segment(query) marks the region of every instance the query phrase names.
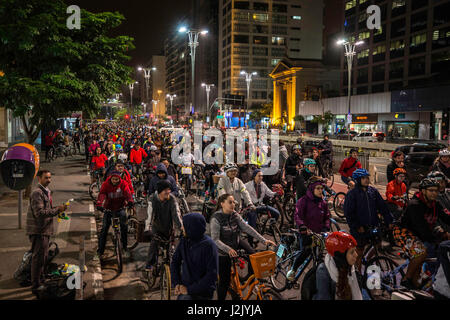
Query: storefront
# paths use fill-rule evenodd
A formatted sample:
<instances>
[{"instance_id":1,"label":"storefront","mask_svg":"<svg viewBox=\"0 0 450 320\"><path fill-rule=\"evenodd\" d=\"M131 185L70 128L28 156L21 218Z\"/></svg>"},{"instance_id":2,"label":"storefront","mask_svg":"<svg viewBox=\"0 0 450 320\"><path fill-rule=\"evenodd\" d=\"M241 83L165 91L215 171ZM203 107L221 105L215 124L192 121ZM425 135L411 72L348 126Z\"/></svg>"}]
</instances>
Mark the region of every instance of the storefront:
<instances>
[{"instance_id":1,"label":"storefront","mask_svg":"<svg viewBox=\"0 0 450 320\"><path fill-rule=\"evenodd\" d=\"M397 138L412 139L417 138L418 134L419 122L417 121L406 121L402 122L396 121L386 121L387 136L393 138Z\"/></svg>"},{"instance_id":2,"label":"storefront","mask_svg":"<svg viewBox=\"0 0 450 320\"><path fill-rule=\"evenodd\" d=\"M341 130L346 128L346 116L344 115L336 115L333 128L334 129L328 132L332 132L336 133L341 131Z\"/></svg>"},{"instance_id":3,"label":"storefront","mask_svg":"<svg viewBox=\"0 0 450 320\"><path fill-rule=\"evenodd\" d=\"M378 119L384 133L386 133L387 138L406 139L428 139L430 130L430 112L406 112L404 113L394 113L379 115Z\"/></svg>"},{"instance_id":4,"label":"storefront","mask_svg":"<svg viewBox=\"0 0 450 320\"><path fill-rule=\"evenodd\" d=\"M380 130L378 123L378 114L362 114L358 115L353 115L352 118L352 122L350 126L350 129L359 133L364 132L375 132Z\"/></svg>"}]
</instances>

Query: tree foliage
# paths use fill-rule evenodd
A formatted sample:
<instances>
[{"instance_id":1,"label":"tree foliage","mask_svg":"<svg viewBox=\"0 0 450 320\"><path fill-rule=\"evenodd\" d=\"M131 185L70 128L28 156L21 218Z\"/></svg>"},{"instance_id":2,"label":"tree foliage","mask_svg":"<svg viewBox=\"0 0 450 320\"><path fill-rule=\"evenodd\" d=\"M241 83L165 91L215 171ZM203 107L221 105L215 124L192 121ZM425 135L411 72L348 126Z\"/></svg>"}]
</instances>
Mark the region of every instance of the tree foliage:
<instances>
[{"instance_id":1,"label":"tree foliage","mask_svg":"<svg viewBox=\"0 0 450 320\"><path fill-rule=\"evenodd\" d=\"M256 121L260 121L264 118L269 118L272 112L273 108L273 103L269 103L265 104L261 104L253 105L250 108L250 120Z\"/></svg>"},{"instance_id":2,"label":"tree foliage","mask_svg":"<svg viewBox=\"0 0 450 320\"><path fill-rule=\"evenodd\" d=\"M68 5L62 0L1 0L0 5L0 65L5 74L0 80L0 104L13 111L13 116L21 118L29 143L33 143L43 126L68 113L80 110L91 115L99 112L101 103L118 91L121 84L130 81L131 68L123 64L130 59L126 52L134 47L131 38L126 36L108 37L111 30L119 26L125 18L119 13L106 12L95 14L81 9L81 29L68 29L66 23L69 16L66 12Z\"/></svg>"}]
</instances>

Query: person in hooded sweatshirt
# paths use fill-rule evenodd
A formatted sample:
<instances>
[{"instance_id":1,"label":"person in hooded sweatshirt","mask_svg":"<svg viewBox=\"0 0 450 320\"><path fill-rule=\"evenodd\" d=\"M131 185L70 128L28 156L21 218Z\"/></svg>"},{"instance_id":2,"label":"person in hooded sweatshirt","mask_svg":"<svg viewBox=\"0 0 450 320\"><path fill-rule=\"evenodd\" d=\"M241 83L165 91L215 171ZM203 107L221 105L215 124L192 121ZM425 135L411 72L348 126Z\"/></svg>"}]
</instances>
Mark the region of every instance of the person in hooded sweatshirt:
<instances>
[{"instance_id":1,"label":"person in hooded sweatshirt","mask_svg":"<svg viewBox=\"0 0 450 320\"><path fill-rule=\"evenodd\" d=\"M191 213L183 216L184 236L180 241L172 258L171 267L171 275L176 294L178 294L178 300L212 300L216 286L218 267L218 250L216 244L209 236L205 235L206 225L206 220L200 213Z\"/></svg>"},{"instance_id":2,"label":"person in hooded sweatshirt","mask_svg":"<svg viewBox=\"0 0 450 320\"><path fill-rule=\"evenodd\" d=\"M166 180L170 183L171 187L171 192L176 196L178 196L178 189L177 184L174 178L168 174L168 172L167 167L163 164L165 163L159 163L156 169L156 173L149 182L148 191L149 194L153 194L156 190L156 186L159 181Z\"/></svg>"}]
</instances>

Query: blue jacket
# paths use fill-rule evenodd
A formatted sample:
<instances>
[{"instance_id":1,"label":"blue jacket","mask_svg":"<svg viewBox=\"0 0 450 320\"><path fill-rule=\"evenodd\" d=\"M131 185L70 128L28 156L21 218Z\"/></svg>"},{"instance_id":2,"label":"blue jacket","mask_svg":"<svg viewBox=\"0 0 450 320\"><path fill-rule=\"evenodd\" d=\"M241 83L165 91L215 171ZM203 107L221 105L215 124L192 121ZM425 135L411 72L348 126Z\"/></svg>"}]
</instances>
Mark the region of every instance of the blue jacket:
<instances>
[{"instance_id":1,"label":"blue jacket","mask_svg":"<svg viewBox=\"0 0 450 320\"><path fill-rule=\"evenodd\" d=\"M149 183L148 190L148 194L152 194L156 191L156 187L157 183L161 180L168 180L172 186L171 189L172 193L176 196L178 196L178 188L175 179L171 176L168 173L166 166L162 163L161 163L157 165L157 166L155 175L152 178ZM158 173L162 173L161 172L165 173L165 178L161 179L160 177L159 179Z\"/></svg>"},{"instance_id":2,"label":"blue jacket","mask_svg":"<svg viewBox=\"0 0 450 320\"><path fill-rule=\"evenodd\" d=\"M374 227L379 226L380 222L377 212L383 215L386 224L391 224L393 220L392 216L385 202L378 191L378 190L373 187L369 186L367 192L362 189L360 184L358 182L354 188L347 193L344 204L344 212L348 225L349 225L351 234L355 234L357 229L362 226L367 226Z\"/></svg>"},{"instance_id":3,"label":"blue jacket","mask_svg":"<svg viewBox=\"0 0 450 320\"><path fill-rule=\"evenodd\" d=\"M217 247L215 243L210 237L205 235L206 226L206 222L203 216L198 213L193 213L183 216L183 223L187 238L182 238L173 256L171 264L171 274L174 286L179 284L187 287L188 295L212 296L216 288L217 275L218 271L218 258Z\"/></svg>"}]
</instances>

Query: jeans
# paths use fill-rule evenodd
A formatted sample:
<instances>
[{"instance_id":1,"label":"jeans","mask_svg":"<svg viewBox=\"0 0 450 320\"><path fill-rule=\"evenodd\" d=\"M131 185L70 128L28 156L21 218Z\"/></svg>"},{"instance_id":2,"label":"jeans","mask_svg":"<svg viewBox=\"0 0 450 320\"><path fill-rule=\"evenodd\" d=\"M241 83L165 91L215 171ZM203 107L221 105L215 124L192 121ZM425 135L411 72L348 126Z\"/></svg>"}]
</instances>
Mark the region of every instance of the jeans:
<instances>
[{"instance_id":1,"label":"jeans","mask_svg":"<svg viewBox=\"0 0 450 320\"><path fill-rule=\"evenodd\" d=\"M219 302L225 300L230 283L231 277L231 266L232 261L229 255L223 256L219 256L219 280L217 290L218 298ZM243 249L249 254L255 253L255 250L251 248L247 241L240 240L239 247L233 249ZM253 270L251 264L248 260L248 267L249 275L253 274Z\"/></svg>"},{"instance_id":2,"label":"jeans","mask_svg":"<svg viewBox=\"0 0 450 320\"><path fill-rule=\"evenodd\" d=\"M296 272L298 267L299 267L312 252L312 249L309 247L312 243L312 237L307 235L301 235L300 242L300 248L298 249L302 250L300 254L295 258L292 269Z\"/></svg>"},{"instance_id":3,"label":"jeans","mask_svg":"<svg viewBox=\"0 0 450 320\"><path fill-rule=\"evenodd\" d=\"M349 181L350 183L350 178L342 176L341 175L341 180L346 184L348 185Z\"/></svg>"},{"instance_id":4,"label":"jeans","mask_svg":"<svg viewBox=\"0 0 450 320\"><path fill-rule=\"evenodd\" d=\"M97 252L100 256L104 253L105 249L108 232L112 222L112 214L106 212L103 216L103 221L102 228L98 242L98 248ZM123 249L126 250L127 246L127 219L126 215L125 210L121 210L118 212L120 221L121 234Z\"/></svg>"}]
</instances>

